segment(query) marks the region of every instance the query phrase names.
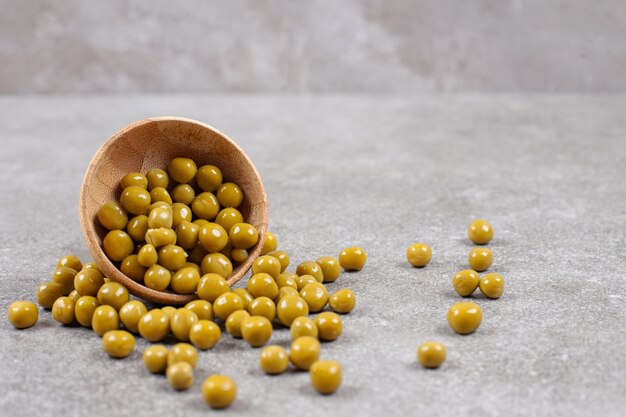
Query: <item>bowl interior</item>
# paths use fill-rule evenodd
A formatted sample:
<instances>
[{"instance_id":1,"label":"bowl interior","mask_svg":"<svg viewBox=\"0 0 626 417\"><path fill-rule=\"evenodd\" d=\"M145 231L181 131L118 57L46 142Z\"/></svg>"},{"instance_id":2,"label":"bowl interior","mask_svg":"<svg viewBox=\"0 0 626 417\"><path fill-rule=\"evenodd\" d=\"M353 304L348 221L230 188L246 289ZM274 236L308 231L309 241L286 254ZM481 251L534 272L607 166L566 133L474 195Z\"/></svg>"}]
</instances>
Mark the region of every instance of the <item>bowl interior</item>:
<instances>
[{"instance_id":1,"label":"bowl interior","mask_svg":"<svg viewBox=\"0 0 626 417\"><path fill-rule=\"evenodd\" d=\"M199 167L206 164L218 166L221 170L225 181L234 182L240 186L244 194L243 202L239 208L246 222L253 224L259 230L259 242L250 251L250 256L247 261L235 267L229 281L231 285L243 277L261 251L267 228L268 207L266 194L260 177L252 162L240 147L218 130L199 122L187 119L171 117L159 117L139 121L118 131L101 147L92 160L86 172L81 191L79 211L83 233L94 260L107 276L116 281L124 283L132 294L157 302L179 304L190 300L195 297L151 290L123 275L104 253L101 245L107 230L100 225L97 219L97 211L107 201L118 200L122 191L119 184L123 176L130 172L146 172L154 168L166 169L169 162L176 157L185 157L193 159Z\"/></svg>"}]
</instances>

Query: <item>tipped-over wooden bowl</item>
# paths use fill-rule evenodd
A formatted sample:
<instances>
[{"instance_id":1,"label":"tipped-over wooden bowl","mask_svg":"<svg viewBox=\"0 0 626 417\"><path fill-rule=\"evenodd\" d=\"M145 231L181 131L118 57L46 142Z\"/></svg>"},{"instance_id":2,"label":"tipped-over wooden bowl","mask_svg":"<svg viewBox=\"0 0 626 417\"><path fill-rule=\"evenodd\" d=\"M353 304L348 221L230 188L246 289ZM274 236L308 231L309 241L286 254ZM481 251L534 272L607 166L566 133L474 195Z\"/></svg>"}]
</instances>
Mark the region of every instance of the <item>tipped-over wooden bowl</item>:
<instances>
[{"instance_id":1,"label":"tipped-over wooden bowl","mask_svg":"<svg viewBox=\"0 0 626 417\"><path fill-rule=\"evenodd\" d=\"M124 175L131 172L145 173L154 168L166 169L170 161L176 157L187 157L193 159L199 167L206 164L216 165L221 169L225 181L230 181L239 185L244 193L243 202L238 208L246 221L258 228L259 240L255 247L251 248L249 258L235 268L228 281L231 286L244 276L260 253L264 242L268 219L268 204L265 190L257 170L245 152L223 133L201 122L177 117L156 117L139 121L125 127L110 137L95 154L88 167L82 184L79 209L81 228L89 250L95 262L107 277L126 286L131 293L141 298L162 304L173 305L183 304L195 299L196 295L182 295L164 291L156 291L134 281L122 273L107 257L102 248L102 242L107 230L98 223L97 216L98 209L107 201L118 200L121 192L119 183Z\"/></svg>"}]
</instances>

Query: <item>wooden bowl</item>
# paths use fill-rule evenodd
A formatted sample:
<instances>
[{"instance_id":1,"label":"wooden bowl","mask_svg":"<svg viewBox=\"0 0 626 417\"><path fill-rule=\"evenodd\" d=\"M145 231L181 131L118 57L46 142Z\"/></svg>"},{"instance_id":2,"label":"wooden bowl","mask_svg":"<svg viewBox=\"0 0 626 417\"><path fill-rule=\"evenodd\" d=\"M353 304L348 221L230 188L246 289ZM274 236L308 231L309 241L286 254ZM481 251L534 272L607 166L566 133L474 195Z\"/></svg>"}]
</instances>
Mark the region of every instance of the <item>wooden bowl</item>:
<instances>
[{"instance_id":1,"label":"wooden bowl","mask_svg":"<svg viewBox=\"0 0 626 417\"><path fill-rule=\"evenodd\" d=\"M201 122L177 117L156 117L139 121L125 127L114 134L99 149L88 166L81 189L79 211L82 232L94 261L107 277L126 286L131 293L146 300L168 305L184 304L196 298L196 295L182 295L164 291L156 291L134 281L122 273L107 257L102 248L102 242L107 230L98 223L97 216L98 209L107 201L119 199L121 191L119 184L123 176L131 171L144 173L154 168L166 169L170 161L176 157L187 157L193 159L199 167L206 164L218 166L222 170L224 181L232 181L240 186L245 197L239 208L246 222L253 224L259 231L259 242L251 249L249 258L235 268L227 281L231 286L244 276L260 253L264 242L268 221L268 205L266 193L260 177L252 162L242 149L223 133Z\"/></svg>"}]
</instances>

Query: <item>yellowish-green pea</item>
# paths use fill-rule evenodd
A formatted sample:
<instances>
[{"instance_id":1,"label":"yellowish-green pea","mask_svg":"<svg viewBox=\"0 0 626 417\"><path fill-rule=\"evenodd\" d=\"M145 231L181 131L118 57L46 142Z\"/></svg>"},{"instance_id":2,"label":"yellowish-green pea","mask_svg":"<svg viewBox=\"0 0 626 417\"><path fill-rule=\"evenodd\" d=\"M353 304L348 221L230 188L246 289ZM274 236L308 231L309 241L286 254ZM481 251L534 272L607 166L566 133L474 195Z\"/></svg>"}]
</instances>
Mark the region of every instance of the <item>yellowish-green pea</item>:
<instances>
[{"instance_id":1,"label":"yellowish-green pea","mask_svg":"<svg viewBox=\"0 0 626 417\"><path fill-rule=\"evenodd\" d=\"M144 242L146 233L148 230L148 217L145 215L137 215L129 220L128 225L127 223L126 231L130 237L134 240L138 242Z\"/></svg>"},{"instance_id":2,"label":"yellowish-green pea","mask_svg":"<svg viewBox=\"0 0 626 417\"><path fill-rule=\"evenodd\" d=\"M158 253L154 245L150 244L146 244L141 247L138 253L137 258L137 262L142 266L148 268L156 264L158 260Z\"/></svg>"},{"instance_id":3,"label":"yellowish-green pea","mask_svg":"<svg viewBox=\"0 0 626 417\"><path fill-rule=\"evenodd\" d=\"M103 336L107 332L111 330L118 330L120 325L118 312L110 305L99 305L94 311L92 318L91 326L95 333L99 336Z\"/></svg>"},{"instance_id":4,"label":"yellowish-green pea","mask_svg":"<svg viewBox=\"0 0 626 417\"><path fill-rule=\"evenodd\" d=\"M203 247L209 252L218 252L224 248L228 242L228 235L224 228L216 223L208 223L200 228L198 238Z\"/></svg>"},{"instance_id":5,"label":"yellowish-green pea","mask_svg":"<svg viewBox=\"0 0 626 417\"><path fill-rule=\"evenodd\" d=\"M252 347L259 347L264 345L270 339L272 332L272 324L266 317L258 316L251 316L243 320L241 324L241 331L243 339L247 341Z\"/></svg>"},{"instance_id":6,"label":"yellowish-green pea","mask_svg":"<svg viewBox=\"0 0 626 417\"><path fill-rule=\"evenodd\" d=\"M156 207L150 211L148 218L148 226L150 229L161 228L172 228L173 222L173 213L171 209L163 207Z\"/></svg>"},{"instance_id":7,"label":"yellowish-green pea","mask_svg":"<svg viewBox=\"0 0 626 417\"><path fill-rule=\"evenodd\" d=\"M208 377L203 383L202 390L203 397L210 407L216 409L222 409L230 406L235 399L237 391L235 382L231 378L224 375L215 374Z\"/></svg>"},{"instance_id":8,"label":"yellowish-green pea","mask_svg":"<svg viewBox=\"0 0 626 417\"><path fill-rule=\"evenodd\" d=\"M503 293L505 288L505 284L504 279L501 275L494 273L490 273L482 276L480 280L479 285L480 290L485 296L489 298L494 299L500 298Z\"/></svg>"},{"instance_id":9,"label":"yellowish-green pea","mask_svg":"<svg viewBox=\"0 0 626 417\"><path fill-rule=\"evenodd\" d=\"M341 365L335 361L316 361L311 367L309 372L311 381L314 388L321 394L327 395L335 392L341 384L342 380L342 372Z\"/></svg>"},{"instance_id":10,"label":"yellowish-green pea","mask_svg":"<svg viewBox=\"0 0 626 417\"><path fill-rule=\"evenodd\" d=\"M276 250L278 246L278 241L276 235L271 232L267 231L265 235L265 240L261 251L261 255L266 255Z\"/></svg>"},{"instance_id":11,"label":"yellowish-green pea","mask_svg":"<svg viewBox=\"0 0 626 417\"><path fill-rule=\"evenodd\" d=\"M237 310L229 315L225 322L225 328L228 334L235 338L242 338L241 325L244 319L249 318L250 314L245 310Z\"/></svg>"},{"instance_id":12,"label":"yellowish-green pea","mask_svg":"<svg viewBox=\"0 0 626 417\"><path fill-rule=\"evenodd\" d=\"M169 176L164 170L160 169L151 169L146 175L148 183L148 191L158 187L167 188L169 184Z\"/></svg>"},{"instance_id":13,"label":"yellowish-green pea","mask_svg":"<svg viewBox=\"0 0 626 417\"><path fill-rule=\"evenodd\" d=\"M289 287L293 288L297 290L298 287L295 279L299 276L298 275L294 273L284 272L280 274L279 274L276 280L277 285L280 289L284 287Z\"/></svg>"},{"instance_id":14,"label":"yellowish-green pea","mask_svg":"<svg viewBox=\"0 0 626 417\"><path fill-rule=\"evenodd\" d=\"M123 330L111 330L103 335L102 342L103 350L110 356L114 358L124 358L130 355L134 349L135 345L135 339L133 335L127 331Z\"/></svg>"},{"instance_id":15,"label":"yellowish-green pea","mask_svg":"<svg viewBox=\"0 0 626 417\"><path fill-rule=\"evenodd\" d=\"M479 284L479 276L477 272L473 270L463 270L458 272L453 276L452 281L453 286L456 292L460 295L464 297L468 297L474 293Z\"/></svg>"},{"instance_id":16,"label":"yellowish-green pea","mask_svg":"<svg viewBox=\"0 0 626 417\"><path fill-rule=\"evenodd\" d=\"M192 248L188 251L189 256L188 257L188 261L191 262L201 265L202 261L202 259L209 253L198 243L197 245Z\"/></svg>"},{"instance_id":17,"label":"yellowish-green pea","mask_svg":"<svg viewBox=\"0 0 626 417\"><path fill-rule=\"evenodd\" d=\"M200 279L200 275L197 270L191 267L185 267L178 270L173 276L170 283L170 286L173 291L179 294L194 294L198 286Z\"/></svg>"},{"instance_id":18,"label":"yellowish-green pea","mask_svg":"<svg viewBox=\"0 0 626 417\"><path fill-rule=\"evenodd\" d=\"M218 189L216 195L220 205L223 207L229 207L236 208L240 205L243 200L243 192L240 187L233 183L223 183Z\"/></svg>"},{"instance_id":19,"label":"yellowish-green pea","mask_svg":"<svg viewBox=\"0 0 626 417\"><path fill-rule=\"evenodd\" d=\"M491 225L485 220L481 219L477 219L472 222L468 228L467 233L468 238L475 244L487 244L493 237L493 229Z\"/></svg>"},{"instance_id":20,"label":"yellowish-green pea","mask_svg":"<svg viewBox=\"0 0 626 417\"><path fill-rule=\"evenodd\" d=\"M278 302L279 300L288 295L293 295L297 296L301 298L297 289L292 287L286 286L279 288Z\"/></svg>"},{"instance_id":21,"label":"yellowish-green pea","mask_svg":"<svg viewBox=\"0 0 626 417\"><path fill-rule=\"evenodd\" d=\"M197 167L195 163L191 158L178 157L169 162L167 173L168 172L170 178L179 183L189 183L195 176L197 171Z\"/></svg>"},{"instance_id":22,"label":"yellowish-green pea","mask_svg":"<svg viewBox=\"0 0 626 417\"><path fill-rule=\"evenodd\" d=\"M185 249L192 249L198 244L198 240L200 228L199 226L193 223L183 220L176 229L177 240L177 244Z\"/></svg>"},{"instance_id":23,"label":"yellowish-green pea","mask_svg":"<svg viewBox=\"0 0 626 417\"><path fill-rule=\"evenodd\" d=\"M237 223L231 227L229 233L229 237L232 244L234 248L241 249L249 249L255 245L258 241L258 232L256 228L250 224L246 223Z\"/></svg>"},{"instance_id":24,"label":"yellowish-green pea","mask_svg":"<svg viewBox=\"0 0 626 417\"><path fill-rule=\"evenodd\" d=\"M345 314L351 312L354 308L356 304L356 298L354 294L351 290L347 288L342 289L338 290L329 297L329 305L336 313Z\"/></svg>"},{"instance_id":25,"label":"yellowish-green pea","mask_svg":"<svg viewBox=\"0 0 626 417\"><path fill-rule=\"evenodd\" d=\"M68 325L73 323L75 319L75 302L68 297L64 296L57 299L54 303L52 309L52 317L58 322L65 325Z\"/></svg>"},{"instance_id":26,"label":"yellowish-green pea","mask_svg":"<svg viewBox=\"0 0 626 417\"><path fill-rule=\"evenodd\" d=\"M146 214L151 203L150 193L146 189L135 186L131 186L124 189L120 198L120 203L122 207L126 212L137 215Z\"/></svg>"},{"instance_id":27,"label":"yellowish-green pea","mask_svg":"<svg viewBox=\"0 0 626 417\"><path fill-rule=\"evenodd\" d=\"M137 172L132 172L127 174L122 178L120 182L120 186L122 190L132 186L136 186L143 189L147 189L148 185L148 181L146 177L142 174Z\"/></svg>"},{"instance_id":28,"label":"yellowish-green pea","mask_svg":"<svg viewBox=\"0 0 626 417\"><path fill-rule=\"evenodd\" d=\"M262 370L266 373L272 375L281 374L287 370L289 362L289 356L287 352L283 347L275 345L264 347L261 353L259 362Z\"/></svg>"},{"instance_id":29,"label":"yellowish-green pea","mask_svg":"<svg viewBox=\"0 0 626 417\"><path fill-rule=\"evenodd\" d=\"M309 307L309 312L318 312L322 310L326 305L329 299L329 295L327 290L324 285L318 282L307 284L300 292L300 296L306 301Z\"/></svg>"},{"instance_id":30,"label":"yellowish-green pea","mask_svg":"<svg viewBox=\"0 0 626 417\"><path fill-rule=\"evenodd\" d=\"M148 229L145 235L145 242L154 246L157 248L163 247L168 245L172 245L176 244L177 240L177 236L174 230L167 228L160 228L156 229Z\"/></svg>"},{"instance_id":31,"label":"yellowish-green pea","mask_svg":"<svg viewBox=\"0 0 626 417\"><path fill-rule=\"evenodd\" d=\"M103 249L106 254L112 261L121 262L126 257L133 253L134 249L134 245L132 239L126 232L119 230L115 230L108 232L103 241Z\"/></svg>"},{"instance_id":32,"label":"yellowish-green pea","mask_svg":"<svg viewBox=\"0 0 626 417\"><path fill-rule=\"evenodd\" d=\"M493 253L490 249L486 248L476 248L471 250L468 256L468 261L470 268L477 272L481 272L486 270L492 265L493 259Z\"/></svg>"},{"instance_id":33,"label":"yellowish-green pea","mask_svg":"<svg viewBox=\"0 0 626 417\"><path fill-rule=\"evenodd\" d=\"M417 352L417 358L420 364L426 368L432 369L437 368L445 361L446 355L446 349L444 345L439 342L429 341L430 342L425 342L420 345Z\"/></svg>"},{"instance_id":34,"label":"yellowish-green pea","mask_svg":"<svg viewBox=\"0 0 626 417\"><path fill-rule=\"evenodd\" d=\"M192 367L196 366L198 358L198 353L195 347L188 343L177 343L169 350L168 355L168 366L171 366L176 363L180 362L184 362L189 363Z\"/></svg>"},{"instance_id":35,"label":"yellowish-green pea","mask_svg":"<svg viewBox=\"0 0 626 417\"><path fill-rule=\"evenodd\" d=\"M51 309L54 303L59 297L63 296L63 289L58 283L54 282L45 282L40 284L37 290L37 303L47 310Z\"/></svg>"},{"instance_id":36,"label":"yellowish-green pea","mask_svg":"<svg viewBox=\"0 0 626 417\"><path fill-rule=\"evenodd\" d=\"M478 305L472 302L465 301L467 302L460 302L453 305L449 310L447 315L447 319L450 326L457 334L468 334L473 332L480 326L482 319L482 311Z\"/></svg>"},{"instance_id":37,"label":"yellowish-green pea","mask_svg":"<svg viewBox=\"0 0 626 417\"><path fill-rule=\"evenodd\" d=\"M129 255L121 262L120 267L121 272L136 282L142 282L147 268L139 263L138 255Z\"/></svg>"},{"instance_id":38,"label":"yellowish-green pea","mask_svg":"<svg viewBox=\"0 0 626 417\"><path fill-rule=\"evenodd\" d=\"M261 316L267 318L271 323L276 316L276 307L274 303L270 298L263 296L256 298L248 304L247 309L251 316Z\"/></svg>"},{"instance_id":39,"label":"yellowish-green pea","mask_svg":"<svg viewBox=\"0 0 626 417\"><path fill-rule=\"evenodd\" d=\"M173 188L171 195L174 201L182 203L187 205L191 204L195 196L195 192L193 187L188 184L180 184Z\"/></svg>"},{"instance_id":40,"label":"yellowish-green pea","mask_svg":"<svg viewBox=\"0 0 626 417\"><path fill-rule=\"evenodd\" d=\"M172 306L165 306L160 309L170 320L171 320L177 310L178 309Z\"/></svg>"},{"instance_id":41,"label":"yellowish-green pea","mask_svg":"<svg viewBox=\"0 0 626 417\"><path fill-rule=\"evenodd\" d=\"M82 327L92 328L92 321L95 311L100 305L96 297L90 296L82 296L76 301L75 308L75 316L77 321Z\"/></svg>"},{"instance_id":42,"label":"yellowish-green pea","mask_svg":"<svg viewBox=\"0 0 626 417\"><path fill-rule=\"evenodd\" d=\"M254 298L246 289L242 288L237 288L232 290L232 292L238 295L242 298L244 305L244 309L248 309L247 308L249 304Z\"/></svg>"},{"instance_id":43,"label":"yellowish-green pea","mask_svg":"<svg viewBox=\"0 0 626 417\"><path fill-rule=\"evenodd\" d=\"M415 267L423 267L427 265L431 261L432 257L432 250L429 245L422 243L416 243L408 246L406 253L406 257L408 262Z\"/></svg>"},{"instance_id":44,"label":"yellowish-green pea","mask_svg":"<svg viewBox=\"0 0 626 417\"><path fill-rule=\"evenodd\" d=\"M225 279L221 275L213 273L209 273L202 276L197 287L197 293L199 298L212 303L221 295L230 292L230 287Z\"/></svg>"},{"instance_id":45,"label":"yellowish-green pea","mask_svg":"<svg viewBox=\"0 0 626 417\"><path fill-rule=\"evenodd\" d=\"M313 320L305 316L301 316L294 319L290 327L290 334L293 340L295 340L303 336L310 336L318 339L318 330L317 326Z\"/></svg>"},{"instance_id":46,"label":"yellowish-green pea","mask_svg":"<svg viewBox=\"0 0 626 417\"><path fill-rule=\"evenodd\" d=\"M319 340L311 336L302 336L292 342L290 349L290 360L298 369L309 370L310 368L319 358L321 347Z\"/></svg>"},{"instance_id":47,"label":"yellowish-green pea","mask_svg":"<svg viewBox=\"0 0 626 417\"><path fill-rule=\"evenodd\" d=\"M265 273L258 273L251 276L248 282L247 287L247 291L255 298L263 296L267 297L271 299L275 299L278 294L278 287L275 281L269 274Z\"/></svg>"},{"instance_id":48,"label":"yellowish-green pea","mask_svg":"<svg viewBox=\"0 0 626 417\"><path fill-rule=\"evenodd\" d=\"M304 275L309 275L315 277L316 281L322 283L324 278L322 270L319 265L315 262L311 261L306 261L298 265L296 269L296 274L301 276Z\"/></svg>"},{"instance_id":49,"label":"yellowish-green pea","mask_svg":"<svg viewBox=\"0 0 626 417\"><path fill-rule=\"evenodd\" d=\"M284 273L289 265L290 261L289 255L285 252L283 251L273 250L275 251L271 251L266 255L272 256L278 260L281 266L281 273Z\"/></svg>"},{"instance_id":50,"label":"yellowish-green pea","mask_svg":"<svg viewBox=\"0 0 626 417\"><path fill-rule=\"evenodd\" d=\"M119 203L115 201L109 201L100 208L97 215L100 224L109 230L122 230L126 228L128 221L128 216L127 214Z\"/></svg>"},{"instance_id":51,"label":"yellowish-green pea","mask_svg":"<svg viewBox=\"0 0 626 417\"><path fill-rule=\"evenodd\" d=\"M161 345L152 345L145 350L142 357L144 365L150 373L162 373L167 369L168 350L165 346Z\"/></svg>"},{"instance_id":52,"label":"yellowish-green pea","mask_svg":"<svg viewBox=\"0 0 626 417\"><path fill-rule=\"evenodd\" d=\"M82 295L87 295L96 296L101 286L105 283L102 274L98 269L94 268L84 268L76 274L74 281L74 286L77 292Z\"/></svg>"},{"instance_id":53,"label":"yellowish-green pea","mask_svg":"<svg viewBox=\"0 0 626 417\"><path fill-rule=\"evenodd\" d=\"M68 255L61 257L57 263L56 268L63 267L68 267L73 269L76 271L80 271L83 267L83 266L80 260L77 256L73 255Z\"/></svg>"},{"instance_id":54,"label":"yellowish-green pea","mask_svg":"<svg viewBox=\"0 0 626 417\"><path fill-rule=\"evenodd\" d=\"M316 280L316 278L311 275L300 275L302 276L298 276L294 277L294 282L295 280L297 286L297 290L300 291L307 285L310 283L318 283L320 282Z\"/></svg>"},{"instance_id":55,"label":"yellowish-green pea","mask_svg":"<svg viewBox=\"0 0 626 417\"><path fill-rule=\"evenodd\" d=\"M278 259L272 256L267 255L258 257L253 263L252 266L252 274L265 273L276 279L281 272L281 265Z\"/></svg>"},{"instance_id":56,"label":"yellowish-green pea","mask_svg":"<svg viewBox=\"0 0 626 417\"><path fill-rule=\"evenodd\" d=\"M238 295L230 292L219 295L213 304L213 309L215 316L223 320L227 319L229 315L238 310L243 310L243 302L242 298Z\"/></svg>"},{"instance_id":57,"label":"yellowish-green pea","mask_svg":"<svg viewBox=\"0 0 626 417\"><path fill-rule=\"evenodd\" d=\"M76 290L73 290L68 296L70 299L76 303L81 296Z\"/></svg>"},{"instance_id":58,"label":"yellowish-green pea","mask_svg":"<svg viewBox=\"0 0 626 417\"><path fill-rule=\"evenodd\" d=\"M209 192L213 192L217 190L221 185L223 180L223 176L221 171L218 167L211 165L204 165L198 169L196 176L196 180L198 187L204 191Z\"/></svg>"},{"instance_id":59,"label":"yellowish-green pea","mask_svg":"<svg viewBox=\"0 0 626 417\"><path fill-rule=\"evenodd\" d=\"M138 333L138 325L140 320L148 311L144 303L138 300L133 300L126 303L120 308L119 312L119 316L120 320L124 326L127 330L133 333Z\"/></svg>"},{"instance_id":60,"label":"yellowish-green pea","mask_svg":"<svg viewBox=\"0 0 626 417\"><path fill-rule=\"evenodd\" d=\"M38 311L37 307L34 303L27 301L16 301L9 306L7 314L10 323L17 329L23 329L31 327L35 325L38 319Z\"/></svg>"},{"instance_id":61,"label":"yellowish-green pea","mask_svg":"<svg viewBox=\"0 0 626 417\"><path fill-rule=\"evenodd\" d=\"M171 244L163 247L159 249L158 254L158 263L162 266L172 271L177 271L182 268L186 262L187 255L183 248L179 246Z\"/></svg>"},{"instance_id":62,"label":"yellowish-green pea","mask_svg":"<svg viewBox=\"0 0 626 417\"><path fill-rule=\"evenodd\" d=\"M330 256L322 256L316 260L316 262L322 270L323 282L332 282L336 281L339 277L341 273L341 267L338 259Z\"/></svg>"},{"instance_id":63,"label":"yellowish-green pea","mask_svg":"<svg viewBox=\"0 0 626 417\"><path fill-rule=\"evenodd\" d=\"M201 270L203 274L216 273L224 277L224 278L228 278L232 274L233 268L232 264L228 258L224 255L220 253L211 253L206 255L202 258L201 265Z\"/></svg>"},{"instance_id":64,"label":"yellowish-green pea","mask_svg":"<svg viewBox=\"0 0 626 417\"><path fill-rule=\"evenodd\" d=\"M307 316L309 313L309 308L307 303L298 295L286 295L279 300L277 306L277 316L280 322L287 327L291 326L294 320L299 317Z\"/></svg>"},{"instance_id":65,"label":"yellowish-green pea","mask_svg":"<svg viewBox=\"0 0 626 417\"><path fill-rule=\"evenodd\" d=\"M169 193L165 188L159 187L155 187L157 188L153 188L150 192L150 195L152 204L153 204L157 202L163 202L169 205L173 204L172 198Z\"/></svg>"},{"instance_id":66,"label":"yellowish-green pea","mask_svg":"<svg viewBox=\"0 0 626 417\"><path fill-rule=\"evenodd\" d=\"M161 265L156 264L148 268L144 276L144 284L149 288L159 291L164 291L169 285L171 281L171 274L169 270Z\"/></svg>"},{"instance_id":67,"label":"yellowish-green pea","mask_svg":"<svg viewBox=\"0 0 626 417\"><path fill-rule=\"evenodd\" d=\"M341 250L339 257L340 264L345 271L360 271L366 263L366 253L362 248L358 247L352 247Z\"/></svg>"},{"instance_id":68,"label":"yellowish-green pea","mask_svg":"<svg viewBox=\"0 0 626 417\"><path fill-rule=\"evenodd\" d=\"M244 249L232 249L230 255L231 259L236 262L241 263L246 261L249 257L249 253Z\"/></svg>"},{"instance_id":69,"label":"yellowish-green pea","mask_svg":"<svg viewBox=\"0 0 626 417\"><path fill-rule=\"evenodd\" d=\"M98 291L97 296L98 300L101 305L109 305L113 307L116 311L119 311L125 303L126 304L129 300L130 296L127 288L120 284L116 282L108 282L103 284Z\"/></svg>"},{"instance_id":70,"label":"yellowish-green pea","mask_svg":"<svg viewBox=\"0 0 626 417\"><path fill-rule=\"evenodd\" d=\"M179 391L185 390L189 388L193 385L193 367L189 363L183 362L179 362L172 365L169 365L166 370L166 376L169 383L173 388Z\"/></svg>"},{"instance_id":71,"label":"yellowish-green pea","mask_svg":"<svg viewBox=\"0 0 626 417\"><path fill-rule=\"evenodd\" d=\"M172 334L180 341L185 342L189 341L189 335L192 325L198 321L198 317L194 312L189 309L183 308L179 308L170 320L170 326Z\"/></svg>"},{"instance_id":72,"label":"yellowish-green pea","mask_svg":"<svg viewBox=\"0 0 626 417\"><path fill-rule=\"evenodd\" d=\"M197 195L194 199L191 204L191 209L194 215L199 218L204 219L211 221L216 217L220 210L220 205L216 196L208 192L204 192Z\"/></svg>"},{"instance_id":73,"label":"yellowish-green pea","mask_svg":"<svg viewBox=\"0 0 626 417\"><path fill-rule=\"evenodd\" d=\"M154 343L162 340L166 338L170 331L170 320L169 316L159 309L153 309L144 314L140 320L138 326L138 330L140 335L147 340Z\"/></svg>"},{"instance_id":74,"label":"yellowish-green pea","mask_svg":"<svg viewBox=\"0 0 626 417\"><path fill-rule=\"evenodd\" d=\"M194 312L197 316L199 320L213 320L214 316L212 307L211 303L205 300L200 299L191 301L185 305L185 309L186 308Z\"/></svg>"},{"instance_id":75,"label":"yellowish-green pea","mask_svg":"<svg viewBox=\"0 0 626 417\"><path fill-rule=\"evenodd\" d=\"M189 337L192 344L199 349L205 350L210 349L218 343L221 337L221 331L218 325L211 321L207 320L200 320L193 324L190 330Z\"/></svg>"},{"instance_id":76,"label":"yellowish-green pea","mask_svg":"<svg viewBox=\"0 0 626 417\"><path fill-rule=\"evenodd\" d=\"M55 269L52 276L52 281L58 283L62 289L63 295L67 295L71 293L74 289L74 283L75 277L77 273L74 269L67 267L60 267Z\"/></svg>"},{"instance_id":77,"label":"yellowish-green pea","mask_svg":"<svg viewBox=\"0 0 626 417\"><path fill-rule=\"evenodd\" d=\"M342 331L342 321L339 315L333 312L322 312L316 316L314 321L317 326L318 330L318 336L320 340L328 341L332 341L337 339L341 335Z\"/></svg>"},{"instance_id":78,"label":"yellowish-green pea","mask_svg":"<svg viewBox=\"0 0 626 417\"><path fill-rule=\"evenodd\" d=\"M215 218L215 222L224 228L228 233L235 224L239 223L243 223L243 217L241 213L237 209L228 207L221 210Z\"/></svg>"},{"instance_id":79,"label":"yellowish-green pea","mask_svg":"<svg viewBox=\"0 0 626 417\"><path fill-rule=\"evenodd\" d=\"M191 208L187 205L181 203L175 202L177 203L172 204L173 218L173 226L174 228L178 227L180 223L184 220L191 222L193 216Z\"/></svg>"}]
</instances>

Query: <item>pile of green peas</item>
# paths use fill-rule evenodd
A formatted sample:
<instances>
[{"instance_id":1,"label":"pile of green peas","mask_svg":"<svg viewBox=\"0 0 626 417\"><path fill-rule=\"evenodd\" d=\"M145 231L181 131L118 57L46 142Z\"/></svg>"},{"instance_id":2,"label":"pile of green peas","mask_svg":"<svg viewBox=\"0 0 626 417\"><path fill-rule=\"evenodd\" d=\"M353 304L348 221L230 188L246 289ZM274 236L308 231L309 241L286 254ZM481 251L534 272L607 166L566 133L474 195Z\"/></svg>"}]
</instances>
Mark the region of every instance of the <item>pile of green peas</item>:
<instances>
[{"instance_id":1,"label":"pile of green peas","mask_svg":"<svg viewBox=\"0 0 626 417\"><path fill-rule=\"evenodd\" d=\"M292 273L287 271L291 259L286 252L277 250L278 242L275 234L268 232L261 256L252 263L252 274L245 287L231 289L223 275L211 271L201 276L196 292L198 298L179 308L172 306L151 309L140 300L132 299L126 287L105 277L95 263L84 264L74 255L63 256L58 262L51 281L42 283L37 290L37 301L43 309L50 310L53 319L65 326L78 325L91 329L101 338L102 350L112 358L121 359L131 356L136 346L135 338L139 336L154 344L143 351L143 362L148 372L165 374L168 382L175 390L186 390L192 386L199 350L210 350L220 341L224 331L235 339L242 339L253 348L265 346L271 338L275 324L289 330L293 341L289 353L280 346L268 346L260 353L260 367L267 374L285 373L291 363L295 369L308 370L312 386L322 394L331 394L340 387L342 376L341 366L337 361L320 360L321 341L335 341L344 331L341 315L350 313L356 306L356 296L349 288L341 288L331 294L325 286L339 279L342 271L357 271L363 268L367 257L362 248L354 247L342 250L338 258L328 256L300 263ZM226 375L216 374L207 377L202 386L202 396L212 408L227 408L235 399L237 390L235 382ZM30 301L17 301L9 306L8 319L18 330L36 325L39 315L37 306ZM160 343L171 336L180 342L169 349Z\"/></svg>"}]
</instances>

